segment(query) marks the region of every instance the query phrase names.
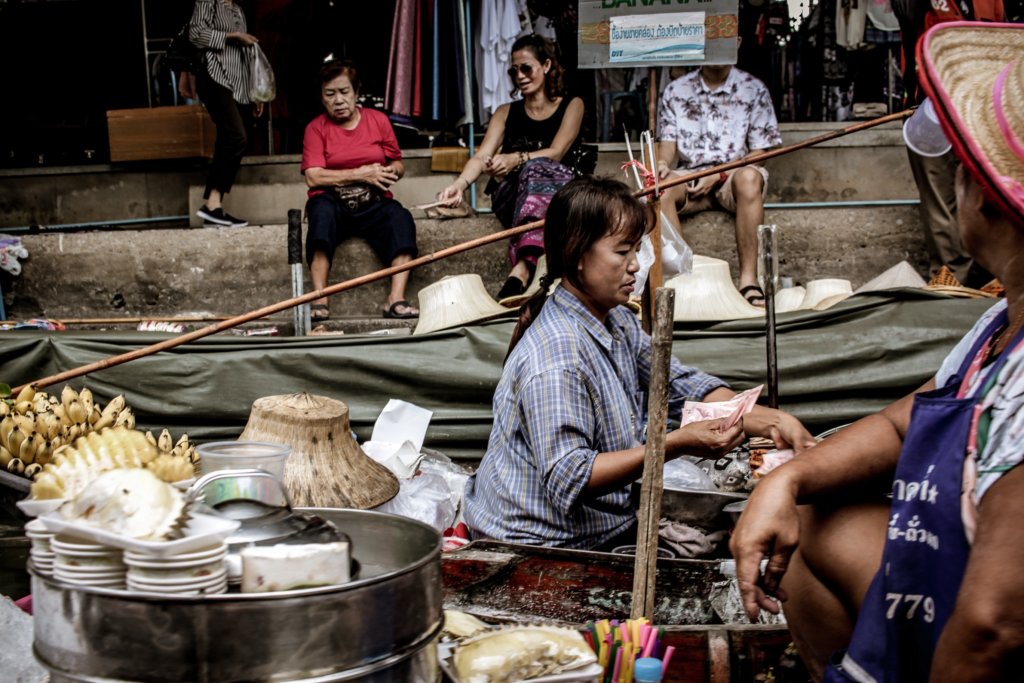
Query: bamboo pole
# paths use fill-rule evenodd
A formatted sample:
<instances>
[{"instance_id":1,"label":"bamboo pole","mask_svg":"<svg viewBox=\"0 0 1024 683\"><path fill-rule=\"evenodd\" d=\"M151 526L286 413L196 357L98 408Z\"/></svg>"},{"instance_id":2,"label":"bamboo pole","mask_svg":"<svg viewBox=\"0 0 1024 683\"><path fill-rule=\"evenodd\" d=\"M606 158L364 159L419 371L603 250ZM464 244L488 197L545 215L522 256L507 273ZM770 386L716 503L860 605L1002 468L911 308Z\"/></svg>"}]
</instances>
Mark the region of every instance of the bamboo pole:
<instances>
[{"instance_id":1,"label":"bamboo pole","mask_svg":"<svg viewBox=\"0 0 1024 683\"><path fill-rule=\"evenodd\" d=\"M668 414L668 380L672 349L672 336L675 290L662 287L655 291L655 313L653 326L647 433L638 515L638 524L631 612L631 618L649 617L653 619L658 536L663 489L663 473Z\"/></svg>"},{"instance_id":2,"label":"bamboo pole","mask_svg":"<svg viewBox=\"0 0 1024 683\"><path fill-rule=\"evenodd\" d=\"M544 221L540 220L462 243L412 260L402 265L389 267L318 290L246 313L158 343L21 385L12 390L14 394L30 384L38 389L163 351L282 311L373 282L482 246L525 233L544 226ZM660 183L660 190L703 177L765 160L889 122L905 119L913 113L913 108L904 111L846 127L788 146L766 151L737 161L686 174ZM639 197L655 193L655 187L649 187L633 193Z\"/></svg>"}]
</instances>

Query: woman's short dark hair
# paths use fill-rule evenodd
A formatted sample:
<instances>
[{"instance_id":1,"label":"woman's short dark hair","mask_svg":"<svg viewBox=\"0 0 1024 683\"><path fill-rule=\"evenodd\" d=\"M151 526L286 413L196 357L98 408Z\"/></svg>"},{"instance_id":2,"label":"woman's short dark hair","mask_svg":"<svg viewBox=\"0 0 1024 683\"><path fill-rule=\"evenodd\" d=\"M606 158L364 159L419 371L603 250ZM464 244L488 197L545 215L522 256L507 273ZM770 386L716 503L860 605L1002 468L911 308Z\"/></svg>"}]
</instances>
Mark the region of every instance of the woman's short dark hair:
<instances>
[{"instance_id":1,"label":"woman's short dark hair","mask_svg":"<svg viewBox=\"0 0 1024 683\"><path fill-rule=\"evenodd\" d=\"M587 251L607 234L621 235L630 242L639 242L652 226L654 218L652 208L635 197L624 183L610 178L586 177L571 181L558 190L552 199L544 221L544 242L548 273L541 279L541 289L522 306L518 323L513 332L508 351L509 355L528 328L540 313L546 299L548 287L556 279L561 278L579 287L578 265Z\"/></svg>"},{"instance_id":2,"label":"woman's short dark hair","mask_svg":"<svg viewBox=\"0 0 1024 683\"><path fill-rule=\"evenodd\" d=\"M556 44L547 38L534 34L529 34L518 39L512 45L511 54L521 50L529 50L542 66L546 61L550 60L551 64L545 78L545 93L550 101L564 94L563 68L559 62L557 54L558 50ZM518 89L515 78L511 77L512 87L510 94L514 96Z\"/></svg>"},{"instance_id":3,"label":"woman's short dark hair","mask_svg":"<svg viewBox=\"0 0 1024 683\"><path fill-rule=\"evenodd\" d=\"M332 59L324 63L321 68L318 75L318 79L320 87L341 76L346 76L349 80L355 93L358 94L361 92L361 82L359 78L357 69L350 60Z\"/></svg>"},{"instance_id":4,"label":"woman's short dark hair","mask_svg":"<svg viewBox=\"0 0 1024 683\"><path fill-rule=\"evenodd\" d=\"M608 233L621 234L628 242L639 242L652 223L650 207L634 196L625 184L615 179L590 177L578 179L566 184L554 195L545 218L545 249L548 272L552 279L562 278L578 285L578 265L585 253Z\"/></svg>"}]
</instances>

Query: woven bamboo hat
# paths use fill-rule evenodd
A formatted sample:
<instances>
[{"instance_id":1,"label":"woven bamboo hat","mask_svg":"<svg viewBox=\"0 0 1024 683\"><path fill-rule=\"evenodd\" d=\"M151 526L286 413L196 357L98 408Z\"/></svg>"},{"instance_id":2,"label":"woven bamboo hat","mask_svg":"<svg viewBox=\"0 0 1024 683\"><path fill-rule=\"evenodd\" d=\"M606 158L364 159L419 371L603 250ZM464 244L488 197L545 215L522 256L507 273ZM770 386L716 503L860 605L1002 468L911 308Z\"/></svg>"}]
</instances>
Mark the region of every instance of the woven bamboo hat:
<instances>
[{"instance_id":1,"label":"woven bamboo hat","mask_svg":"<svg viewBox=\"0 0 1024 683\"><path fill-rule=\"evenodd\" d=\"M782 313L794 311L799 309L804 297L806 291L803 286L795 286L778 290L775 295L775 309L777 313Z\"/></svg>"},{"instance_id":2,"label":"woven bamboo hat","mask_svg":"<svg viewBox=\"0 0 1024 683\"><path fill-rule=\"evenodd\" d=\"M918 47L922 86L930 98L942 128L959 160L981 185L987 196L1009 216L1024 217L1024 26L1019 25L971 22L951 22L936 25L924 35Z\"/></svg>"},{"instance_id":3,"label":"woven bamboo hat","mask_svg":"<svg viewBox=\"0 0 1024 683\"><path fill-rule=\"evenodd\" d=\"M906 261L901 261L858 288L855 293L862 293L907 287L912 288L919 288L925 286L926 282L914 268Z\"/></svg>"},{"instance_id":4,"label":"woven bamboo hat","mask_svg":"<svg viewBox=\"0 0 1024 683\"><path fill-rule=\"evenodd\" d=\"M287 444L293 449L285 471L285 486L294 505L300 507L324 507L370 509L385 503L399 492L399 481L387 468L369 458L358 445L352 435L347 405L339 400L303 393L263 397L254 401L248 421L240 439Z\"/></svg>"},{"instance_id":5,"label":"woven bamboo hat","mask_svg":"<svg viewBox=\"0 0 1024 683\"><path fill-rule=\"evenodd\" d=\"M503 307L488 294L481 278L478 274L464 274L452 276L447 276L419 291L418 300L421 311L418 323L413 334L418 335L489 319L503 315L514 314L513 310Z\"/></svg>"},{"instance_id":6,"label":"woven bamboo hat","mask_svg":"<svg viewBox=\"0 0 1024 683\"><path fill-rule=\"evenodd\" d=\"M804 297L799 308L804 309L824 310L816 307L828 300L830 305L835 304L853 294L852 285L849 280L837 278L825 278L811 281L807 283Z\"/></svg>"},{"instance_id":7,"label":"woven bamboo hat","mask_svg":"<svg viewBox=\"0 0 1024 683\"><path fill-rule=\"evenodd\" d=\"M679 321L718 321L757 317L764 314L764 309L752 305L746 301L733 284L728 263L722 260L694 254L692 272L674 277L666 282L664 286L676 289L674 320Z\"/></svg>"}]
</instances>

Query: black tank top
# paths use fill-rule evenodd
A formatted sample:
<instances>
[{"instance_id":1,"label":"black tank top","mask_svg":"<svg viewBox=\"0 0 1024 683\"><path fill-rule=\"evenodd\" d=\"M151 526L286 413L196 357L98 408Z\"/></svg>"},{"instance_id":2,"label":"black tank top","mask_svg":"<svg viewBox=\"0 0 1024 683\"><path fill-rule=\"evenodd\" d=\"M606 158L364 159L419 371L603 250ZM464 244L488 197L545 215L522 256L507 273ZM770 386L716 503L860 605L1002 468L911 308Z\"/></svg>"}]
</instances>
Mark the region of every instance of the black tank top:
<instances>
[{"instance_id":1,"label":"black tank top","mask_svg":"<svg viewBox=\"0 0 1024 683\"><path fill-rule=\"evenodd\" d=\"M568 97L563 97L555 113L543 120L534 120L527 115L524 100L518 100L511 103L505 125L502 148L503 152L531 151L550 147L561 126L565 113L572 98ZM578 138L573 143L571 148L577 146Z\"/></svg>"}]
</instances>

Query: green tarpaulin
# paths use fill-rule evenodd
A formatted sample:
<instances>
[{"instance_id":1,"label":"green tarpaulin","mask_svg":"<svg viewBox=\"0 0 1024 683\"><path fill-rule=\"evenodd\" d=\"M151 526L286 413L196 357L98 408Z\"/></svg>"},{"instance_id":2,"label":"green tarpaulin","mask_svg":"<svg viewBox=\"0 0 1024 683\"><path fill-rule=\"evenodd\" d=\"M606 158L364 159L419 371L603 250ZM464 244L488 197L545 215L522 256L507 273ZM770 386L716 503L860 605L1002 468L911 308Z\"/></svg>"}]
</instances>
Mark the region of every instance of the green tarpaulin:
<instances>
[{"instance_id":1,"label":"green tarpaulin","mask_svg":"<svg viewBox=\"0 0 1024 683\"><path fill-rule=\"evenodd\" d=\"M175 435L185 430L198 441L237 437L245 425L252 402L261 396L306 391L339 399L349 406L352 425L361 440L368 439L375 419L389 398L399 398L434 411L425 445L458 458L480 458L491 427L491 400L514 323L501 321L420 336L371 336L284 338L217 335L71 381L76 388L87 384L101 402L123 392L143 428L170 428ZM882 295L858 295L825 312L798 312L779 315L778 346L781 403L814 432L864 416L920 385L932 375L946 354L993 300L948 299L913 289ZM138 332L16 332L0 333L0 380L14 386L152 344L172 335ZM722 377L738 390L766 381L764 320L746 320L699 327L676 325L674 353L680 360Z\"/></svg>"}]
</instances>

